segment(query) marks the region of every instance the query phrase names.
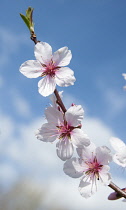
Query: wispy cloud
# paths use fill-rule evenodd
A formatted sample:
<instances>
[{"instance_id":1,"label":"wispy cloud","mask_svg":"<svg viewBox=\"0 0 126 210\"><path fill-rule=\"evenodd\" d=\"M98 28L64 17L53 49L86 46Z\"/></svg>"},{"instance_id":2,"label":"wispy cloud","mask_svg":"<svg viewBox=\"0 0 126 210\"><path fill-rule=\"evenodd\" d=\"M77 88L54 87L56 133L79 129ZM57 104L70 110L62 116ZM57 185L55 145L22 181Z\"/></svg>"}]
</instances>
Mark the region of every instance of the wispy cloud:
<instances>
[{"instance_id":1,"label":"wispy cloud","mask_svg":"<svg viewBox=\"0 0 126 210\"><path fill-rule=\"evenodd\" d=\"M10 91L10 93L12 101L13 108L17 113L18 115L23 117L25 118L32 117L32 113L30 104L28 102L21 94L22 93L18 93L20 92L14 89Z\"/></svg>"},{"instance_id":2,"label":"wispy cloud","mask_svg":"<svg viewBox=\"0 0 126 210\"><path fill-rule=\"evenodd\" d=\"M2 71L2 67L8 63L10 59L12 54L13 54L18 50L20 45L24 43L28 43L26 41L26 36L23 34L15 34L15 33L11 31L6 28L0 26L0 38L1 42L0 55L0 66Z\"/></svg>"},{"instance_id":3,"label":"wispy cloud","mask_svg":"<svg viewBox=\"0 0 126 210\"><path fill-rule=\"evenodd\" d=\"M107 103L109 107L109 115L112 116L116 116L118 115L126 109L126 98L124 94L122 94L121 95L118 91L110 89L106 89L105 93L104 91L104 96ZM122 93L123 93L123 87L122 89Z\"/></svg>"},{"instance_id":4,"label":"wispy cloud","mask_svg":"<svg viewBox=\"0 0 126 210\"><path fill-rule=\"evenodd\" d=\"M93 142L98 146L107 145L109 141L109 138L113 136L115 136L115 135L112 129L107 126L102 120L96 118L86 117L83 121L83 127L82 127L84 130L88 135Z\"/></svg>"}]
</instances>

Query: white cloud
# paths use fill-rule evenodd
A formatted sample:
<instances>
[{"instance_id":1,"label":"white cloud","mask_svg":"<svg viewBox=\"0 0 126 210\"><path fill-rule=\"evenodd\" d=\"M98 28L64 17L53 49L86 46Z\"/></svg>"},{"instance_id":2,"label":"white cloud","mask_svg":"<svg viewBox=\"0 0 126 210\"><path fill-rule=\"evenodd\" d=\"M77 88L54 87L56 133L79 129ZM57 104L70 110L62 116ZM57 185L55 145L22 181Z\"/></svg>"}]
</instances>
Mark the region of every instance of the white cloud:
<instances>
[{"instance_id":1,"label":"white cloud","mask_svg":"<svg viewBox=\"0 0 126 210\"><path fill-rule=\"evenodd\" d=\"M9 30L8 29L1 26L0 27L0 38L1 42L0 55L0 66L3 67L3 65L6 65L10 59L10 55L16 52L21 44L23 43L27 43L26 40L26 36L23 34L16 34L13 32Z\"/></svg>"},{"instance_id":2,"label":"white cloud","mask_svg":"<svg viewBox=\"0 0 126 210\"><path fill-rule=\"evenodd\" d=\"M6 142L9 142L13 135L15 126L14 122L12 118L0 112L0 120L1 118L0 123L0 137L1 141L0 139L0 144L4 145L8 143Z\"/></svg>"},{"instance_id":3,"label":"white cloud","mask_svg":"<svg viewBox=\"0 0 126 210\"><path fill-rule=\"evenodd\" d=\"M98 146L100 146L108 144L110 137L115 136L114 132L108 127L99 119L95 118L87 117L83 120L83 125L82 129L86 132L91 140L92 141Z\"/></svg>"},{"instance_id":4,"label":"white cloud","mask_svg":"<svg viewBox=\"0 0 126 210\"><path fill-rule=\"evenodd\" d=\"M105 98L110 108L109 111L110 109L109 115L112 116L114 115L115 116L120 114L125 108L126 103L126 99L125 95L122 94L122 96L119 92L115 92L117 91L111 89L107 89L104 93ZM122 91L123 93L123 89L122 87Z\"/></svg>"},{"instance_id":5,"label":"white cloud","mask_svg":"<svg viewBox=\"0 0 126 210\"><path fill-rule=\"evenodd\" d=\"M21 95L18 91L13 89L13 90L10 91L10 94L11 96L14 109L20 116L24 117L28 117L32 116L31 107L27 100L21 96Z\"/></svg>"},{"instance_id":6,"label":"white cloud","mask_svg":"<svg viewBox=\"0 0 126 210\"><path fill-rule=\"evenodd\" d=\"M0 166L0 184L3 185L3 188L8 188L8 185L10 185L14 183L18 178L17 171L16 173L16 168L13 167L7 163L1 163Z\"/></svg>"}]
</instances>

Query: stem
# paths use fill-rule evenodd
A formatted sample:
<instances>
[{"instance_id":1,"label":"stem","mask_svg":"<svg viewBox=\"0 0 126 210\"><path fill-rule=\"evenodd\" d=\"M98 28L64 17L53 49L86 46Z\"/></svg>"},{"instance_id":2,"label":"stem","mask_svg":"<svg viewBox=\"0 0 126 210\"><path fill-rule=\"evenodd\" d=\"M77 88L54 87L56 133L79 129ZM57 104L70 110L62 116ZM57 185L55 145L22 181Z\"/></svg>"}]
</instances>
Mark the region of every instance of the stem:
<instances>
[{"instance_id":1,"label":"stem","mask_svg":"<svg viewBox=\"0 0 126 210\"><path fill-rule=\"evenodd\" d=\"M30 37L32 41L36 44L38 44L36 43L40 41L37 41L37 37L35 33L33 32L31 32L31 37Z\"/></svg>"},{"instance_id":2,"label":"stem","mask_svg":"<svg viewBox=\"0 0 126 210\"><path fill-rule=\"evenodd\" d=\"M54 93L56 97L57 101L56 102L61 108L64 113L67 111L61 99L61 97L60 97L58 92L56 88L54 92Z\"/></svg>"},{"instance_id":3,"label":"stem","mask_svg":"<svg viewBox=\"0 0 126 210\"><path fill-rule=\"evenodd\" d=\"M108 185L108 186L113 189L113 190L117 192L117 197L118 195L125 198L126 200L126 192L125 192L122 190L116 185L112 182Z\"/></svg>"}]
</instances>

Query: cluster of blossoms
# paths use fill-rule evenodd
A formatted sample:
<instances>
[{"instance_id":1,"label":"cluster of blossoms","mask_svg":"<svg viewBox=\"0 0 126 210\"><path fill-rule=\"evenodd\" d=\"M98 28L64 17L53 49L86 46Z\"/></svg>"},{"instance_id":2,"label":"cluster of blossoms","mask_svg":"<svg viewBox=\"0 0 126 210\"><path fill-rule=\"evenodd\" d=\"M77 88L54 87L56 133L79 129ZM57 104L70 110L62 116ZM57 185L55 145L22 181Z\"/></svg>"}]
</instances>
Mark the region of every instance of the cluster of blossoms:
<instances>
[{"instance_id":1,"label":"cluster of blossoms","mask_svg":"<svg viewBox=\"0 0 126 210\"><path fill-rule=\"evenodd\" d=\"M56 89L56 84L62 87L66 87L74 84L75 80L74 73L70 68L66 67L69 64L72 57L71 51L66 47L61 48L52 55L52 50L51 46L47 43L43 42L38 42L35 46L34 55L35 53L36 60L29 60L24 63L20 66L20 72L29 78L43 77L38 83L38 89L39 93L43 96L47 96L51 95L52 104L45 109L45 114L47 122L41 126L41 128L36 131L36 138L44 142L52 142L56 141L56 151L59 158L63 161L65 161L63 169L66 174L73 178L77 178L82 177L80 182L79 189L81 195L86 198L90 197L97 189L98 182L104 185L109 185L111 181L111 176L109 172L110 167L109 166L110 161L112 161L112 155L110 149L105 146L100 147L96 147L89 139L86 133L83 132L82 127L82 122L84 111L81 105L77 105L73 104L67 110L62 108L62 104L58 100L55 93ZM118 164L126 168L126 145L120 140L116 138L112 138L110 141L116 152L117 153L113 156L113 160ZM79 158L72 157L74 153L74 147L76 150ZM62 94L61 92L57 94L61 100Z\"/></svg>"}]
</instances>

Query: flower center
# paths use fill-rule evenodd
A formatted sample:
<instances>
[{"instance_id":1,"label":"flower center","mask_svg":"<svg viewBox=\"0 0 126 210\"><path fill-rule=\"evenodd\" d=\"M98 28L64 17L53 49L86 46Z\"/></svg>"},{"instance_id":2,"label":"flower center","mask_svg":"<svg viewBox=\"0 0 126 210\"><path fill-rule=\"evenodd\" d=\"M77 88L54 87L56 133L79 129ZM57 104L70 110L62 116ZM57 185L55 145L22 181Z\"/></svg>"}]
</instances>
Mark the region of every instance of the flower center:
<instances>
[{"instance_id":1,"label":"flower center","mask_svg":"<svg viewBox=\"0 0 126 210\"><path fill-rule=\"evenodd\" d=\"M71 132L74 128L74 127L67 124L65 125L66 124L59 126L57 126L59 133L60 134L59 139L65 139L65 137L71 138Z\"/></svg>"},{"instance_id":2,"label":"flower center","mask_svg":"<svg viewBox=\"0 0 126 210\"><path fill-rule=\"evenodd\" d=\"M44 76L50 75L48 76L53 77L55 76L55 72L60 68L59 66L55 66L53 61L52 59L50 63L47 64L49 65L42 64L43 67L45 67L45 69L41 76L43 77Z\"/></svg>"},{"instance_id":3,"label":"flower center","mask_svg":"<svg viewBox=\"0 0 126 210\"><path fill-rule=\"evenodd\" d=\"M97 158L95 157L92 162L86 162L86 163L88 167L88 168L85 173L90 176L94 176L93 177L95 176L99 181L99 172L102 168L103 165L102 165L97 162Z\"/></svg>"}]
</instances>

